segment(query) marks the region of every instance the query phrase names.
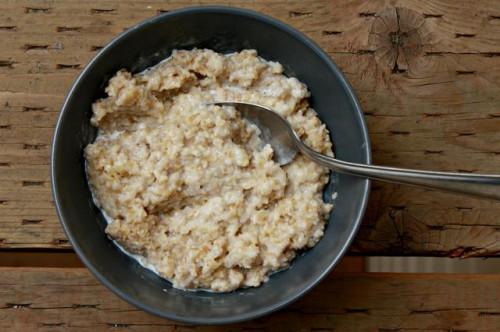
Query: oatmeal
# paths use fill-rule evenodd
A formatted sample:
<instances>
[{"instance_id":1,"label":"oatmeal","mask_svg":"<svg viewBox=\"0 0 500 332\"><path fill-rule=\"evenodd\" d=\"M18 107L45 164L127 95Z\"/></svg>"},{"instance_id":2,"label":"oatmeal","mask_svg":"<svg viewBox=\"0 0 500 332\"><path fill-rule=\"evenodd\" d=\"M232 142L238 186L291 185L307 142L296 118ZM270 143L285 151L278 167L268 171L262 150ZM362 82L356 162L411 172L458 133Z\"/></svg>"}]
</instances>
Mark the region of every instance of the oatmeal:
<instances>
[{"instance_id":1,"label":"oatmeal","mask_svg":"<svg viewBox=\"0 0 500 332\"><path fill-rule=\"evenodd\" d=\"M287 267L297 250L314 246L322 236L327 216L332 207L322 201L322 190L328 180L328 171L299 154L292 163L282 167L273 161L273 149L268 145L262 146L257 128L242 118L233 107L206 105L215 101L239 101L256 103L269 107L284 116L307 144L321 153L332 155L328 131L307 103L308 89L298 79L285 77L280 63L263 61L253 49L226 55L207 50L188 51L174 51L171 57L146 71L134 75L122 69L111 79L106 89L107 97L94 102L91 123L100 129L96 141L85 148L88 178L97 203L111 219L105 232L132 253L138 254L162 276L170 280L178 288L204 288L216 291L230 291L240 287L257 286L266 281L272 272Z\"/></svg>"}]
</instances>

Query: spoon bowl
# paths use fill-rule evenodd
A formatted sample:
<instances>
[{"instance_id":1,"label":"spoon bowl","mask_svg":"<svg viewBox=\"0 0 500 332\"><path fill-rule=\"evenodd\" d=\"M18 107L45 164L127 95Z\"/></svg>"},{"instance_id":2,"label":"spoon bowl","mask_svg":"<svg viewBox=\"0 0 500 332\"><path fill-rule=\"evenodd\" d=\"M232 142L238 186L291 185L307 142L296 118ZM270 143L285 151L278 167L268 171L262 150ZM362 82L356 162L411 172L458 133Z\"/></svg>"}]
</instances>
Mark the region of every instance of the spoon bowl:
<instances>
[{"instance_id":1,"label":"spoon bowl","mask_svg":"<svg viewBox=\"0 0 500 332\"><path fill-rule=\"evenodd\" d=\"M500 175L480 174L469 174L445 172L426 171L369 165L342 161L319 153L306 145L295 132L285 118L268 108L257 104L238 102L217 102L213 105L224 106L232 106L239 110L244 118L253 123L260 129L260 135L264 143L270 144L274 151L275 161L281 165L285 165L293 160L297 152L301 152L307 157L321 165L335 171L361 177L390 182L420 186L500 200Z\"/></svg>"}]
</instances>

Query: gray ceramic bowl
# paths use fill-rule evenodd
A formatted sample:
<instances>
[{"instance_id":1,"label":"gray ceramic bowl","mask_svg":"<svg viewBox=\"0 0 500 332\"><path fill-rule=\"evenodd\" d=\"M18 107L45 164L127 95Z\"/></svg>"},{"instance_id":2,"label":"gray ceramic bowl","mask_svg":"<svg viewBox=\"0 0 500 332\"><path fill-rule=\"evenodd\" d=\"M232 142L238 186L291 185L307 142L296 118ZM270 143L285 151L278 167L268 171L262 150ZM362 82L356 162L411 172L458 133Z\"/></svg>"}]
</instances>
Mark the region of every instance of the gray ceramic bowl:
<instances>
[{"instance_id":1,"label":"gray ceramic bowl","mask_svg":"<svg viewBox=\"0 0 500 332\"><path fill-rule=\"evenodd\" d=\"M229 323L254 318L275 311L300 297L320 281L335 265L346 251L360 224L368 198L369 181L348 176L334 175L325 191L325 197L336 191L338 196L324 236L315 247L296 258L289 269L272 275L269 281L260 287L244 289L229 293L188 292L172 288L170 283L147 270L117 249L104 233L105 223L100 212L93 203L84 172L83 148L95 138L95 129L90 126L91 105L94 100L103 96L106 82L119 69L126 68L134 72L141 71L167 57L173 49L207 48L226 53L250 48L256 49L264 59L278 61L284 65L287 75L296 77L308 86L312 94L311 103L331 133L338 159L370 164L370 149L367 131L359 104L350 86L329 57L315 44L301 33L276 20L252 11L225 7L198 7L174 11L145 21L131 28L113 40L87 65L70 90L64 103L54 134L51 166L53 193L60 220L73 247L83 262L100 281L123 299L146 311L166 318L197 324Z\"/></svg>"}]
</instances>

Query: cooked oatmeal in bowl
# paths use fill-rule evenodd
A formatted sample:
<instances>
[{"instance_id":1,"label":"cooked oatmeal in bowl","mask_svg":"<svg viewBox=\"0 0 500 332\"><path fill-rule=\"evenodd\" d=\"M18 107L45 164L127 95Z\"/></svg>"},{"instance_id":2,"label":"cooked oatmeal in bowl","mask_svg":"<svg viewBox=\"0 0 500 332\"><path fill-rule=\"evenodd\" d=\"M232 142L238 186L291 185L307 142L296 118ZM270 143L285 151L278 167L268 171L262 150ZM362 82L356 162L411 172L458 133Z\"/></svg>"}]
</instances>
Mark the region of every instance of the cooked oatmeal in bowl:
<instances>
[{"instance_id":1,"label":"cooked oatmeal in bowl","mask_svg":"<svg viewBox=\"0 0 500 332\"><path fill-rule=\"evenodd\" d=\"M94 102L91 123L99 129L97 139L85 148L87 175L96 203L108 217L107 234L129 252L140 256L142 261L180 289L207 289L219 292L231 291L241 287L255 287L266 281L271 273L287 267L298 251L314 246L321 237L332 205L323 201L321 192L328 181L328 170L299 155L289 165L281 166L274 161L272 147L262 144L257 127L243 119L234 108L209 105L213 101L239 101L256 103L271 108L287 119L306 144L323 154L332 155L332 146L327 130L308 103L309 93L306 86L295 78L285 77L280 63L265 61L252 49L225 55L206 49L174 51L170 58L137 75L121 70L110 80L106 89L107 97Z\"/></svg>"}]
</instances>

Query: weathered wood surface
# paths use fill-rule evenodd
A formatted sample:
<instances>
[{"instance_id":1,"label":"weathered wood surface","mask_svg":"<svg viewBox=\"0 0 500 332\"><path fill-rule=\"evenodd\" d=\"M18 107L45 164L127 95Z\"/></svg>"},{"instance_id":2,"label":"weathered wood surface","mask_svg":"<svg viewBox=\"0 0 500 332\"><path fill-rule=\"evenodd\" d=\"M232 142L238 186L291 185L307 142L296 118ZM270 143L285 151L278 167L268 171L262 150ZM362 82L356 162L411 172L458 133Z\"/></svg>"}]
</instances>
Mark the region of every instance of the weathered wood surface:
<instances>
[{"instance_id":1,"label":"weathered wood surface","mask_svg":"<svg viewBox=\"0 0 500 332\"><path fill-rule=\"evenodd\" d=\"M500 1L349 1L257 1L225 1L220 3L255 9L282 20L303 31L327 51L345 73L357 92L365 112L373 144L374 162L388 165L467 172L500 172ZM0 37L2 41L0 52L0 248L69 248L59 225L51 201L48 170L50 141L54 124L65 93L75 77L93 55L115 35L141 20L175 8L196 4L214 3L203 1L4 1L0 2ZM352 251L365 254L428 254L458 256L477 255L497 255L500 251L500 204L452 195L398 186L376 184L374 188L368 214Z\"/></svg>"},{"instance_id":2,"label":"weathered wood surface","mask_svg":"<svg viewBox=\"0 0 500 332\"><path fill-rule=\"evenodd\" d=\"M0 268L0 330L36 331L99 331L103 330L130 331L238 331L246 330L267 331L363 331L392 332L421 331L447 332L452 331L497 331L500 324L500 293L498 287L500 275L448 275L332 274L309 294L291 306L270 316L246 323L223 326L192 326L176 323L149 315L127 304L102 286L84 269L70 269Z\"/></svg>"}]
</instances>

